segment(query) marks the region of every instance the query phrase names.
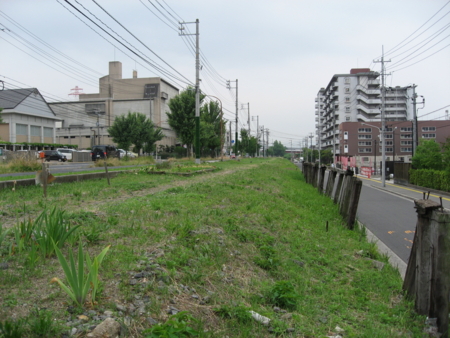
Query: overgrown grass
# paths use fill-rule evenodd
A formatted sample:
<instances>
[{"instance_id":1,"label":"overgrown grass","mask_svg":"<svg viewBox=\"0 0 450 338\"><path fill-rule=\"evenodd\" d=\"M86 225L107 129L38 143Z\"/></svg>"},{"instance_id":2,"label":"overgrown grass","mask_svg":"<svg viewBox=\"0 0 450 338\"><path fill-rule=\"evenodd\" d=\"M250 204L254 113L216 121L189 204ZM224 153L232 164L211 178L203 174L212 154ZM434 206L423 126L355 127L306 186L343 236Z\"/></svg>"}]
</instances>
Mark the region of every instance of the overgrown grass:
<instances>
[{"instance_id":1,"label":"overgrown grass","mask_svg":"<svg viewBox=\"0 0 450 338\"><path fill-rule=\"evenodd\" d=\"M0 174L12 173L31 172L37 171L42 169L42 163L36 159L31 159L18 157L3 165L0 165Z\"/></svg>"},{"instance_id":2,"label":"overgrown grass","mask_svg":"<svg viewBox=\"0 0 450 338\"><path fill-rule=\"evenodd\" d=\"M149 329L148 334L170 331L170 326L181 322L180 331L199 331L199 337L273 337L278 336L323 337L333 334L336 326L343 328L347 337L421 337L423 318L415 315L412 306L402 296L401 279L397 271L388 265L378 271L370 259L386 260L378 254L359 231L351 231L345 228L336 206L326 197L318 194L316 189L306 184L297 168L288 161L280 159L250 159L213 163L222 170L200 176L185 177L131 173L121 174L108 185L105 180L98 180L49 186L47 200L42 199L42 190L37 187L20 188L0 193L0 210L5 220L36 216L42 207L64 206L67 219L79 226L87 251L97 253L108 244L112 245L102 264L103 290L94 309L115 309L115 304L129 304L138 298L148 297L150 301L146 307L146 316L157 318L161 325L152 330L144 316L133 315L134 336L141 336L139 329ZM27 270L22 264L25 258L20 255L9 256L7 248L13 238L7 233L0 250L10 269L0 270L0 318L11 318L11 314L25 318L31 310L21 304L36 304L52 311L61 324L67 320L65 295L49 280L63 271L53 263L37 262L39 269ZM166 312L169 305L188 312L189 316L169 319ZM270 326L265 326L248 317L249 310L271 319ZM146 277L130 281L130 276L145 272Z\"/></svg>"}]
</instances>

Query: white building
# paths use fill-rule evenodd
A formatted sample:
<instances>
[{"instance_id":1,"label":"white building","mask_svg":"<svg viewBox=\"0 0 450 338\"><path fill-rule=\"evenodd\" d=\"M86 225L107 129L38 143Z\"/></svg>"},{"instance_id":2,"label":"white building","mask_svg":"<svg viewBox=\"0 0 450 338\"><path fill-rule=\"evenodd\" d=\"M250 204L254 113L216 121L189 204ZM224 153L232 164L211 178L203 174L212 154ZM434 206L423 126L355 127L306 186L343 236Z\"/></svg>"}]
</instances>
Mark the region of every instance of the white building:
<instances>
[{"instance_id":1,"label":"white building","mask_svg":"<svg viewBox=\"0 0 450 338\"><path fill-rule=\"evenodd\" d=\"M176 145L176 134L168 125L166 112L170 111L168 104L169 100L179 94L179 89L159 77L149 78L137 78L137 71L133 71L132 78L122 78L122 62L109 62L109 74L99 79L99 93L91 94L79 94L79 101L49 103L56 114L62 121L61 125L57 128L56 133L57 142L76 145L80 148L88 148L96 144L114 144L106 129L113 124L115 118L121 115L125 115L129 112L139 112L150 118L157 127L161 127L165 137L156 145Z\"/></svg>"},{"instance_id":2,"label":"white building","mask_svg":"<svg viewBox=\"0 0 450 338\"><path fill-rule=\"evenodd\" d=\"M351 69L350 74L335 74L331 79L327 87L320 89L315 100L316 130L316 144L320 144L320 149L332 149L337 156L339 153L339 125L343 122L372 122L381 121L381 94L379 74L367 68L360 69ZM386 88L385 111L385 121L402 121L411 120L413 116L412 100L408 99L412 97L412 87L397 87L393 88Z\"/></svg>"},{"instance_id":3,"label":"white building","mask_svg":"<svg viewBox=\"0 0 450 338\"><path fill-rule=\"evenodd\" d=\"M0 140L13 143L34 143L51 144L55 143L55 123L60 120L36 88L29 88L27 89L22 89L6 90L0 91L0 108L3 108L2 117L3 123L0 124Z\"/></svg>"}]
</instances>

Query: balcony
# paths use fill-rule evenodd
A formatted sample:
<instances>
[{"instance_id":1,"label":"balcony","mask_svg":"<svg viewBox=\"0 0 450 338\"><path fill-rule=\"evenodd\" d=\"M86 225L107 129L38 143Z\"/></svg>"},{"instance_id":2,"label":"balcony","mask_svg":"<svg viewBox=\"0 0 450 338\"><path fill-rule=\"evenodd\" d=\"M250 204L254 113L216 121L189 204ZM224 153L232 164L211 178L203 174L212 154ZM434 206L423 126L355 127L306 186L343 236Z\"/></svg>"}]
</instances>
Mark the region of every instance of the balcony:
<instances>
[{"instance_id":1,"label":"balcony","mask_svg":"<svg viewBox=\"0 0 450 338\"><path fill-rule=\"evenodd\" d=\"M376 79L374 80L370 80L368 81L368 85L380 85L380 80Z\"/></svg>"}]
</instances>

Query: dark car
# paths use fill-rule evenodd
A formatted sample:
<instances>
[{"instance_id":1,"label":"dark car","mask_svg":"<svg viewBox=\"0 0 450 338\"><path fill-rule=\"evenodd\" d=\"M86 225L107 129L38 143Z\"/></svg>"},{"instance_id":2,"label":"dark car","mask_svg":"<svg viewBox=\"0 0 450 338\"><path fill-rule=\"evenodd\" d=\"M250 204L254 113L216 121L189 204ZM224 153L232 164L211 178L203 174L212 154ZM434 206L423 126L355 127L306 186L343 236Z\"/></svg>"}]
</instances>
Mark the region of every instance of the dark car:
<instances>
[{"instance_id":1,"label":"dark car","mask_svg":"<svg viewBox=\"0 0 450 338\"><path fill-rule=\"evenodd\" d=\"M91 154L92 160L95 161L101 159L103 159L115 157L119 158L120 154L116 147L115 146L107 145L97 145L92 147Z\"/></svg>"},{"instance_id":2,"label":"dark car","mask_svg":"<svg viewBox=\"0 0 450 338\"><path fill-rule=\"evenodd\" d=\"M67 159L65 155L64 155L60 152L56 150L45 150L44 152L45 156L46 157L44 157L46 161L56 160L57 161L63 162L67 161Z\"/></svg>"}]
</instances>

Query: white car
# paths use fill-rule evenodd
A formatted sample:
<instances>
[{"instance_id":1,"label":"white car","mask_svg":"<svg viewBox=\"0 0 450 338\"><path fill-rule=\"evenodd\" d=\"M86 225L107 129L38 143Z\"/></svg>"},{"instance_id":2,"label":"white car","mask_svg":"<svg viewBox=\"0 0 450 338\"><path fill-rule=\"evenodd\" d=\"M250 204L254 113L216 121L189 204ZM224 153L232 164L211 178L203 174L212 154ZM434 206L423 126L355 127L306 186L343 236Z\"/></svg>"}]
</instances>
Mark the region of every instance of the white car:
<instances>
[{"instance_id":1,"label":"white car","mask_svg":"<svg viewBox=\"0 0 450 338\"><path fill-rule=\"evenodd\" d=\"M122 158L126 156L131 157L129 158L133 158L137 157L137 154L130 151L126 151L122 149L118 149L120 158Z\"/></svg>"},{"instance_id":2,"label":"white car","mask_svg":"<svg viewBox=\"0 0 450 338\"><path fill-rule=\"evenodd\" d=\"M65 155L68 161L72 161L73 157L72 155L74 151L75 153L76 151L77 150L66 148L57 148L56 150L60 152L64 155Z\"/></svg>"}]
</instances>

